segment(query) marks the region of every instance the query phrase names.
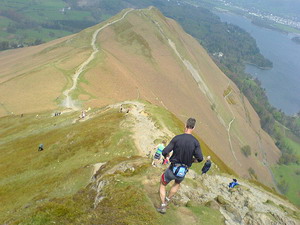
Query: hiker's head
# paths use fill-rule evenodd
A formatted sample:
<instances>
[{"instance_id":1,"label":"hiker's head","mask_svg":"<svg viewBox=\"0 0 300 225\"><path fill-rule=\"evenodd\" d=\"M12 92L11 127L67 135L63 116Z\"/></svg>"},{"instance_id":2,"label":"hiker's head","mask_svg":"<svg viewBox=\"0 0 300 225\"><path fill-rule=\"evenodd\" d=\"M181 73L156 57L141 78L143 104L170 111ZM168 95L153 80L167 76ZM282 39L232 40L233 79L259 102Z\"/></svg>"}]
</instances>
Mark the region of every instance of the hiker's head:
<instances>
[{"instance_id":1,"label":"hiker's head","mask_svg":"<svg viewBox=\"0 0 300 225\"><path fill-rule=\"evenodd\" d=\"M234 182L237 182L237 179L233 179Z\"/></svg>"},{"instance_id":2,"label":"hiker's head","mask_svg":"<svg viewBox=\"0 0 300 225\"><path fill-rule=\"evenodd\" d=\"M207 156L207 160L210 160L211 158L211 156Z\"/></svg>"},{"instance_id":3,"label":"hiker's head","mask_svg":"<svg viewBox=\"0 0 300 225\"><path fill-rule=\"evenodd\" d=\"M166 143L167 143L165 139L164 141L163 139L162 144L166 145Z\"/></svg>"},{"instance_id":4,"label":"hiker's head","mask_svg":"<svg viewBox=\"0 0 300 225\"><path fill-rule=\"evenodd\" d=\"M196 123L196 119L192 118L189 118L186 123L186 129L194 129Z\"/></svg>"}]
</instances>

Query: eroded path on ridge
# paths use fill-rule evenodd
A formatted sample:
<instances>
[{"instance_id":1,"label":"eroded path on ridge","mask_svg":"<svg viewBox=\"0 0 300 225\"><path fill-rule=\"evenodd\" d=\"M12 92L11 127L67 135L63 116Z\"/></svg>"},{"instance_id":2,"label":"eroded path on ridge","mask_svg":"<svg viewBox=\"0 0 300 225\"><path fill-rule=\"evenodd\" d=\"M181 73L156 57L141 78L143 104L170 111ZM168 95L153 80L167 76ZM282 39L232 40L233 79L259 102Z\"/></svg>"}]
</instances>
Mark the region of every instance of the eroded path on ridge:
<instances>
[{"instance_id":1,"label":"eroded path on ridge","mask_svg":"<svg viewBox=\"0 0 300 225\"><path fill-rule=\"evenodd\" d=\"M128 105L129 110L128 116L129 115L128 121L132 124L133 137L135 144L139 150L139 152L142 156L146 156L149 152L154 150L156 146L155 140L160 139L169 139L175 135L165 127L159 128L153 122L150 117L145 111L145 105L137 101L126 101L111 106L109 107L115 108L119 108L123 105Z\"/></svg>"},{"instance_id":2,"label":"eroded path on ridge","mask_svg":"<svg viewBox=\"0 0 300 225\"><path fill-rule=\"evenodd\" d=\"M235 152L232 145L231 137L230 132L232 123L233 123L236 118L234 113L231 108L228 102L228 98L232 92L232 90L230 90L230 92L224 96L225 101L231 113L233 118L232 119L229 123L227 128L226 128L228 135L228 140L230 145L230 149L237 163L241 166L241 164L239 160L237 158L235 154ZM230 81L228 84L229 88L230 86Z\"/></svg>"},{"instance_id":3,"label":"eroded path on ridge","mask_svg":"<svg viewBox=\"0 0 300 225\"><path fill-rule=\"evenodd\" d=\"M65 94L65 99L63 102L63 106L71 109L76 110L80 109L76 106L75 100L71 98L70 93L77 88L78 79L80 75L84 70L87 65L95 58L95 56L99 51L99 50L95 44L98 33L107 27L120 21L124 19L128 13L134 10L135 9L130 9L124 13L122 17L118 19L108 23L95 31L93 34L91 42L91 44L93 51L88 59L83 62L76 71L74 75L72 77L72 81L73 83L71 87L63 92L64 96Z\"/></svg>"}]
</instances>

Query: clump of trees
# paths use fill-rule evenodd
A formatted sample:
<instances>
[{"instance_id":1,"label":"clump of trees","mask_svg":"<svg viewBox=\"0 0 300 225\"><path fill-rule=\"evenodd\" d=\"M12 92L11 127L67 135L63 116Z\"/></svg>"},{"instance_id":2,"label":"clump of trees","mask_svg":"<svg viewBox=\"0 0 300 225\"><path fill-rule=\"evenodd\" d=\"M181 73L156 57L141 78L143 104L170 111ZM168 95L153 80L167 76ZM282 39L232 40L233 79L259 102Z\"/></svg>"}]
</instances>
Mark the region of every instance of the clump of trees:
<instances>
[{"instance_id":1,"label":"clump of trees","mask_svg":"<svg viewBox=\"0 0 300 225\"><path fill-rule=\"evenodd\" d=\"M248 145L244 145L246 146L241 147L241 151L245 157L249 157L251 154L251 147Z\"/></svg>"},{"instance_id":2,"label":"clump of trees","mask_svg":"<svg viewBox=\"0 0 300 225\"><path fill-rule=\"evenodd\" d=\"M286 164L284 165L292 164L294 163L299 164L299 159L295 156L296 155L292 153L294 152L283 152L281 157L280 158L278 162L280 164Z\"/></svg>"}]
</instances>

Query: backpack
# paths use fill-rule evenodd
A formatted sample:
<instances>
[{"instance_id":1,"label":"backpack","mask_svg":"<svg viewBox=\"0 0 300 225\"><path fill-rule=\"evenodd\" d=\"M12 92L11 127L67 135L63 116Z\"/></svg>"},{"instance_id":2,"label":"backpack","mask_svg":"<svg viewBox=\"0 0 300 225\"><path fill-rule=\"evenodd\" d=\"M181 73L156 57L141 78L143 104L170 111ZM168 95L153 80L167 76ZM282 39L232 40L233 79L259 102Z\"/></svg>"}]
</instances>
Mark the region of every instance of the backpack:
<instances>
[{"instance_id":1,"label":"backpack","mask_svg":"<svg viewBox=\"0 0 300 225\"><path fill-rule=\"evenodd\" d=\"M185 176L188 171L188 167L186 165L182 164L174 164L173 167L172 171L175 176L178 177L182 178L185 177Z\"/></svg>"}]
</instances>

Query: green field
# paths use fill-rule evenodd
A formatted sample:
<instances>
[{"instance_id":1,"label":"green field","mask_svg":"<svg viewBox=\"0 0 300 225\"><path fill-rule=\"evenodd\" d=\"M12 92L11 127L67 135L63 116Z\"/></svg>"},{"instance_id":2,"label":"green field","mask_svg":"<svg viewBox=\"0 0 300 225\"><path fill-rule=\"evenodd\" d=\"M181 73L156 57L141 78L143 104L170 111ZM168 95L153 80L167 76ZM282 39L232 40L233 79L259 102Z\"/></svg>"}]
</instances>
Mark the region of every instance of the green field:
<instances>
[{"instance_id":1,"label":"green field","mask_svg":"<svg viewBox=\"0 0 300 225\"><path fill-rule=\"evenodd\" d=\"M299 124L300 126L300 117L296 120L297 124Z\"/></svg>"},{"instance_id":2,"label":"green field","mask_svg":"<svg viewBox=\"0 0 300 225\"><path fill-rule=\"evenodd\" d=\"M300 191L299 193L300 187L300 165L295 163L290 163L292 164L284 165L285 164L280 165L276 165L273 169L274 175L279 188L283 188L283 192L291 202L299 206L300 206ZM286 129L285 133L286 137L285 136L284 141L289 148L291 149L295 156L296 158L297 156L300 160L300 143L299 139Z\"/></svg>"},{"instance_id":3,"label":"green field","mask_svg":"<svg viewBox=\"0 0 300 225\"><path fill-rule=\"evenodd\" d=\"M296 29L292 27L287 26L287 25L278 24L273 24L273 26L276 27L274 28L284 32L293 33L298 33L299 35L300 31L299 29Z\"/></svg>"},{"instance_id":4,"label":"green field","mask_svg":"<svg viewBox=\"0 0 300 225\"><path fill-rule=\"evenodd\" d=\"M300 206L300 181L299 183L300 177L300 166L296 164L292 164L288 165L278 165L273 168L273 172L276 180L279 185L279 187L282 186L287 189L285 193L285 194L290 201L291 202L298 206Z\"/></svg>"},{"instance_id":5,"label":"green field","mask_svg":"<svg viewBox=\"0 0 300 225\"><path fill-rule=\"evenodd\" d=\"M300 156L300 143L293 140L289 138L286 138L287 145L294 151L296 155Z\"/></svg>"},{"instance_id":6,"label":"green field","mask_svg":"<svg viewBox=\"0 0 300 225\"><path fill-rule=\"evenodd\" d=\"M36 40L40 40L44 42L62 37L81 30L97 23L95 19L89 11L78 10L73 8L63 0L43 1L30 1L18 0L10 1L0 0L2 13L0 25L0 41L8 41L8 37L9 36L9 41L20 44L32 44Z\"/></svg>"}]
</instances>

